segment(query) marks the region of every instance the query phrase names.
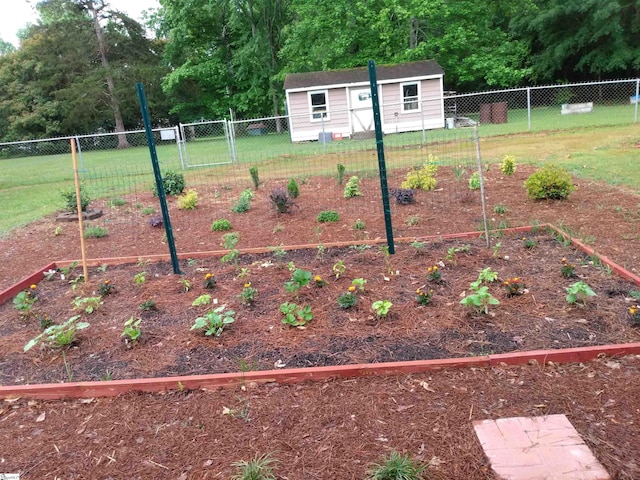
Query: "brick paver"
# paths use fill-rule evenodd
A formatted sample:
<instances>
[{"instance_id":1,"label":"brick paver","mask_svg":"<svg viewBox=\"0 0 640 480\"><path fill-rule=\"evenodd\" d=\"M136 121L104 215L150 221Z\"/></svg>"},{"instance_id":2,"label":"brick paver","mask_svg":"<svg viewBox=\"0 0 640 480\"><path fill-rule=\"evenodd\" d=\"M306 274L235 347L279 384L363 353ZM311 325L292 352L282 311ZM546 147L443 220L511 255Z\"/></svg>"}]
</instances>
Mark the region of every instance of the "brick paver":
<instances>
[{"instance_id":1,"label":"brick paver","mask_svg":"<svg viewBox=\"0 0 640 480\"><path fill-rule=\"evenodd\" d=\"M539 417L518 417L493 420L482 420L473 422L475 431L495 473L503 480L610 480L610 476L597 460L565 415L551 415Z\"/></svg>"}]
</instances>

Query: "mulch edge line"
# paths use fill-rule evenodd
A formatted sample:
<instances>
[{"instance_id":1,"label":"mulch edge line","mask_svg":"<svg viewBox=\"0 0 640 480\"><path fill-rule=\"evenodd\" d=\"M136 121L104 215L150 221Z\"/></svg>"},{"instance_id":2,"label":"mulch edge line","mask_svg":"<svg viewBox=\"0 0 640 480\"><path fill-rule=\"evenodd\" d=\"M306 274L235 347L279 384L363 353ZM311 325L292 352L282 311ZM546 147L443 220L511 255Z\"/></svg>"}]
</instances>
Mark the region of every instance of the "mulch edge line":
<instances>
[{"instance_id":1,"label":"mulch edge line","mask_svg":"<svg viewBox=\"0 0 640 480\"><path fill-rule=\"evenodd\" d=\"M614 356L640 354L640 343L623 344L583 347L554 350L542 350L515 352L477 357L458 358L334 366L203 375L91 382L77 382L50 384L0 386L0 398L25 398L55 400L70 398L111 397L131 392L157 393L175 390L216 389L240 386L249 383L294 383L307 380L318 381L336 377L345 378L372 375L403 375L447 368L480 367L492 367L502 365L519 365L529 363L570 363L588 361L603 355ZM547 228L567 239L577 248L592 256L596 256L618 275L640 286L640 278L551 224L503 229L503 233L520 233L542 228ZM32 274L0 293L0 305L32 283L36 283L42 279L45 271L72 263L72 261L53 262ZM433 240L481 237L485 232L465 232L463 233L421 237L403 237L395 241ZM117 264L135 262L137 258L119 257L88 260L89 265L106 263ZM221 251L188 253L182 254L180 258L193 258L226 254L227 250ZM381 243L385 239L373 242L337 242L324 246L331 247L345 246L362 243ZM269 252L266 248L245 249L241 253L260 253ZM149 260L160 261L169 259L169 255L151 255ZM289 250L309 248L309 245L296 245L285 248Z\"/></svg>"}]
</instances>

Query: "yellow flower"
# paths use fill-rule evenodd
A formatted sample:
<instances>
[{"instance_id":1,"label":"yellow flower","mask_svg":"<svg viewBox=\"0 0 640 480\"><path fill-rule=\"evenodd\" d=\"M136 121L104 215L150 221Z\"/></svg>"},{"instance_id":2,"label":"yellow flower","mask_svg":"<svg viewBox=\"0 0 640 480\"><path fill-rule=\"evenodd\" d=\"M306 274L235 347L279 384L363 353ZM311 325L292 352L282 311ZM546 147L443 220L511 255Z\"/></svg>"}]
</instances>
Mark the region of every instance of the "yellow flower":
<instances>
[{"instance_id":1,"label":"yellow flower","mask_svg":"<svg viewBox=\"0 0 640 480\"><path fill-rule=\"evenodd\" d=\"M503 283L508 286L510 283L508 280Z\"/></svg>"},{"instance_id":2,"label":"yellow flower","mask_svg":"<svg viewBox=\"0 0 640 480\"><path fill-rule=\"evenodd\" d=\"M110 280L105 280L104 283L105 285L109 285L110 284Z\"/></svg>"},{"instance_id":3,"label":"yellow flower","mask_svg":"<svg viewBox=\"0 0 640 480\"><path fill-rule=\"evenodd\" d=\"M30 284L30 289L33 290L34 290L38 287L37 286L36 284L32 284L31 286Z\"/></svg>"},{"instance_id":4,"label":"yellow flower","mask_svg":"<svg viewBox=\"0 0 640 480\"><path fill-rule=\"evenodd\" d=\"M212 273L208 273L205 275L205 279L207 279L207 280L214 276Z\"/></svg>"},{"instance_id":5,"label":"yellow flower","mask_svg":"<svg viewBox=\"0 0 640 480\"><path fill-rule=\"evenodd\" d=\"M349 286L348 289L349 292L354 292L355 290L355 286L351 285L353 286Z\"/></svg>"},{"instance_id":6,"label":"yellow flower","mask_svg":"<svg viewBox=\"0 0 640 480\"><path fill-rule=\"evenodd\" d=\"M419 287L416 291L416 294L420 295L421 293L422 295L422 292L420 288Z\"/></svg>"},{"instance_id":7,"label":"yellow flower","mask_svg":"<svg viewBox=\"0 0 640 480\"><path fill-rule=\"evenodd\" d=\"M635 315L638 311L638 306L634 306L636 305L629 307L629 312L631 315Z\"/></svg>"},{"instance_id":8,"label":"yellow flower","mask_svg":"<svg viewBox=\"0 0 640 480\"><path fill-rule=\"evenodd\" d=\"M438 270L438 266L433 266L433 270L436 271Z\"/></svg>"},{"instance_id":9,"label":"yellow flower","mask_svg":"<svg viewBox=\"0 0 640 480\"><path fill-rule=\"evenodd\" d=\"M322 281L322 279L320 275L316 275L314 278L314 281L318 282Z\"/></svg>"},{"instance_id":10,"label":"yellow flower","mask_svg":"<svg viewBox=\"0 0 640 480\"><path fill-rule=\"evenodd\" d=\"M520 279L517 277L513 279L513 282L519 282Z\"/></svg>"},{"instance_id":11,"label":"yellow flower","mask_svg":"<svg viewBox=\"0 0 640 480\"><path fill-rule=\"evenodd\" d=\"M246 283L244 284L244 288L250 288L251 284L249 281L248 283Z\"/></svg>"}]
</instances>

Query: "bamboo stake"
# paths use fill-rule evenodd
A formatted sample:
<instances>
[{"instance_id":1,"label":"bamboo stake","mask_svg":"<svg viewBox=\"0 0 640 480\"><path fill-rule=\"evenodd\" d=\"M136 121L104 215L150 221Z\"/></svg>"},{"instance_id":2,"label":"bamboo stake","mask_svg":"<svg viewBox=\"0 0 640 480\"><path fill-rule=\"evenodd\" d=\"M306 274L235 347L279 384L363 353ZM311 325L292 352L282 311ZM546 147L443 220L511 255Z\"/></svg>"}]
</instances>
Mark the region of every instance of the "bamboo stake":
<instances>
[{"instance_id":1,"label":"bamboo stake","mask_svg":"<svg viewBox=\"0 0 640 480\"><path fill-rule=\"evenodd\" d=\"M81 197L80 186L77 164L76 148L75 139L71 137L70 141L74 175L75 190L76 194L79 230L80 236L81 254L83 270L84 282L88 281L88 273L86 257L86 251L84 239L83 217Z\"/></svg>"}]
</instances>

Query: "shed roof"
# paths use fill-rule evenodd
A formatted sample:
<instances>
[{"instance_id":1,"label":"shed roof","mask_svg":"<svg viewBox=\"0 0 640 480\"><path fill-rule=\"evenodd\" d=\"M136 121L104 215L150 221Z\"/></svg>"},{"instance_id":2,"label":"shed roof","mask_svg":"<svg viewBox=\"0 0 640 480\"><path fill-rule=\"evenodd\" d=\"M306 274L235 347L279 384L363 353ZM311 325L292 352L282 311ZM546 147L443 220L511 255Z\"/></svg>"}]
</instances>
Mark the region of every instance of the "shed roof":
<instances>
[{"instance_id":1,"label":"shed roof","mask_svg":"<svg viewBox=\"0 0 640 480\"><path fill-rule=\"evenodd\" d=\"M285 79L284 86L285 90L315 87L369 82L368 67L360 67L358 68L329 71L298 73L288 74ZM428 60L392 65L381 65L376 68L377 80L380 81L438 75L444 75L444 71L440 65L434 60Z\"/></svg>"}]
</instances>

